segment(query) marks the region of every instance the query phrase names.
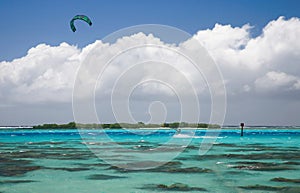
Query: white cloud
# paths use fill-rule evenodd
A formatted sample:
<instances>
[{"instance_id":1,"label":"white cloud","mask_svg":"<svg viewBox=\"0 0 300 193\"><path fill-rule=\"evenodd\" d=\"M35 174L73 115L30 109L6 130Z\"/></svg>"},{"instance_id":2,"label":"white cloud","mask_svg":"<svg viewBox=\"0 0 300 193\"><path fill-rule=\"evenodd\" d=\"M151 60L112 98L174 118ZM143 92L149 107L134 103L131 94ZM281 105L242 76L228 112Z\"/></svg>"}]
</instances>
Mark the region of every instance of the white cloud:
<instances>
[{"instance_id":1,"label":"white cloud","mask_svg":"<svg viewBox=\"0 0 300 193\"><path fill-rule=\"evenodd\" d=\"M299 84L300 86L300 78L295 76L290 75L283 72L278 72L272 71L267 73L262 77L257 79L255 82L256 89L259 91L265 92L272 91L276 91L280 90L281 92L294 90L298 90L300 89Z\"/></svg>"},{"instance_id":2,"label":"white cloud","mask_svg":"<svg viewBox=\"0 0 300 193\"><path fill-rule=\"evenodd\" d=\"M193 37L200 41L213 57L220 67L225 79L228 94L246 92L252 92L271 89L275 92L282 92L282 90L299 90L300 64L300 22L299 18L286 19L280 16L277 20L271 21L264 28L262 34L256 37L251 37L251 29L254 27L247 24L241 27L233 27L229 25L216 24L214 29L200 30ZM177 50L190 46L189 41L184 42L178 47L164 43L159 38L149 35L140 33L122 38L113 44L105 44L101 41L97 41L81 49L63 42L57 46L52 46L41 44L29 50L26 56L14 60L10 62L0 61L0 95L1 101L30 103L43 102L66 102L71 100L73 85L77 70L83 60L87 57L91 60L99 61L108 59L114 54L127 48L142 44L152 44L164 46ZM173 55L174 53L166 51L160 52L152 48L135 50L113 63L106 71L102 81L98 88L102 89L103 93L109 93L115 78L122 74L129 64L133 64L141 58L158 58L162 59L167 58L171 59L170 63L190 81L195 85L198 92L205 90L207 86L195 70L183 60ZM165 67L161 69L167 79L183 89L185 85L180 85L180 79L175 79L176 75ZM152 73L152 69L138 69L145 79ZM166 89L153 84L141 89L148 93L156 88ZM96 66L94 71L87 71L85 76L96 76Z\"/></svg>"},{"instance_id":3,"label":"white cloud","mask_svg":"<svg viewBox=\"0 0 300 193\"><path fill-rule=\"evenodd\" d=\"M195 36L208 50L220 67L226 81L226 86L228 95L236 95L242 92L258 91L263 85L257 86L263 81L267 81L266 79L270 78L267 73L272 71L285 73L287 77L281 80L297 79L300 75L300 39L298 38L300 35L300 22L299 18L284 19L284 17L280 17L276 20L270 21L263 29L261 34L256 37L251 37L251 29L254 28L247 24L241 27L233 27L229 25L224 25L216 24L213 29L199 31ZM270 84L273 92L283 92L283 87L286 86L285 90L295 90L299 87L299 83L297 81L292 85L275 85L280 83L278 82ZM256 89L251 89L252 87L256 87ZM265 74L266 77L262 78Z\"/></svg>"},{"instance_id":4,"label":"white cloud","mask_svg":"<svg viewBox=\"0 0 300 193\"><path fill-rule=\"evenodd\" d=\"M251 87L248 85L244 85L243 87L243 91L248 92L252 91L251 90Z\"/></svg>"},{"instance_id":5,"label":"white cloud","mask_svg":"<svg viewBox=\"0 0 300 193\"><path fill-rule=\"evenodd\" d=\"M213 29L202 30L197 33L194 37L200 41L203 45L212 55L219 64L224 65L224 64L232 67L236 66L241 65L241 63L239 55L242 48L246 46L250 39L250 33L251 25L247 24L241 27L233 27L230 25L224 25L216 24Z\"/></svg>"},{"instance_id":6,"label":"white cloud","mask_svg":"<svg viewBox=\"0 0 300 193\"><path fill-rule=\"evenodd\" d=\"M270 21L264 28L262 34L255 38L251 38L251 26L247 24L241 27L232 27L229 25L224 25L216 24L214 28L197 32L195 36L210 52L212 55L221 66L230 67L237 67L247 69L256 70L258 69L272 66L285 65L289 62L291 66L299 62L300 52L300 39L298 38L300 33L300 22L299 18L292 18L287 21L284 17L280 17L276 20Z\"/></svg>"},{"instance_id":7,"label":"white cloud","mask_svg":"<svg viewBox=\"0 0 300 193\"><path fill-rule=\"evenodd\" d=\"M6 96L8 100L14 100L20 102L28 102L32 103L50 101L63 101L70 100L70 94L72 90L74 79L74 75L79 64L80 50L73 46L71 46L65 43L61 43L59 46L53 47L43 44L41 44L29 50L26 56L16 59L11 62L0 62L0 84L2 95Z\"/></svg>"}]
</instances>

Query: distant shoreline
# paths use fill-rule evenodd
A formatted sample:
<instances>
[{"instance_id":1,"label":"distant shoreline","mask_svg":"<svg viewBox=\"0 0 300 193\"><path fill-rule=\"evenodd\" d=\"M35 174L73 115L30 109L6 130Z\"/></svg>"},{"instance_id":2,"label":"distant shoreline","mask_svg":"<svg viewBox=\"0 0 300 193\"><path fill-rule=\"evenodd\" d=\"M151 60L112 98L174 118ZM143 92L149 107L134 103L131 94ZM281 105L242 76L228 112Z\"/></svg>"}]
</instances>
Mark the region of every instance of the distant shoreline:
<instances>
[{"instance_id":1,"label":"distant shoreline","mask_svg":"<svg viewBox=\"0 0 300 193\"><path fill-rule=\"evenodd\" d=\"M154 124L146 124L142 122L134 123L112 123L98 124L94 123L90 124L85 124L79 123L71 122L67 124L46 124L34 126L31 128L36 129L56 129L54 128L61 129L65 128L68 129L74 129L78 128L85 129L85 128L92 129L92 128L97 129L118 129L123 128L134 129L138 129L145 128L143 129L164 128L175 128L173 129L180 128L221 128L220 125L215 124L199 123L174 122L170 123Z\"/></svg>"},{"instance_id":2,"label":"distant shoreline","mask_svg":"<svg viewBox=\"0 0 300 193\"><path fill-rule=\"evenodd\" d=\"M130 123L117 123L95 124L79 124L81 123L76 124L75 122L71 122L66 124L54 124L56 123L38 125L32 126L0 126L0 130L5 129L45 129L52 130L75 129L107 129L105 130L114 129L134 129L149 130L153 129L168 130L172 129L181 130L193 130L200 129L198 130L211 129L240 129L239 125L233 126L235 125L229 125L221 126L216 124L198 123L190 123L182 122L184 123L175 122L171 123L155 124L146 124L139 122L134 124ZM265 129L274 128L282 130L287 129L300 129L300 126L250 126L252 125L244 127L244 129L254 130L252 129Z\"/></svg>"}]
</instances>

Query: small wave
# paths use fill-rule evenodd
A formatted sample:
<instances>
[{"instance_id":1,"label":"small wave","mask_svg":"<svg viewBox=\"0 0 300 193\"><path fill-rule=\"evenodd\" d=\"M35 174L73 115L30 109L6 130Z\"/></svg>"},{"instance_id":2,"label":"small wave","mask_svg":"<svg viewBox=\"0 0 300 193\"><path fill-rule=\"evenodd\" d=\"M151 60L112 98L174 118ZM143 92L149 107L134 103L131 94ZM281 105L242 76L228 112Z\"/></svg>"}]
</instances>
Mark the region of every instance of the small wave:
<instances>
[{"instance_id":1,"label":"small wave","mask_svg":"<svg viewBox=\"0 0 300 193\"><path fill-rule=\"evenodd\" d=\"M195 136L184 134L177 134L172 137L177 138L200 138L200 136Z\"/></svg>"},{"instance_id":2,"label":"small wave","mask_svg":"<svg viewBox=\"0 0 300 193\"><path fill-rule=\"evenodd\" d=\"M193 139L197 138L210 139L219 138L223 138L225 137L213 136L196 136L184 134L176 134L175 136L174 134L174 138L193 138Z\"/></svg>"},{"instance_id":3,"label":"small wave","mask_svg":"<svg viewBox=\"0 0 300 193\"><path fill-rule=\"evenodd\" d=\"M211 139L217 138L220 139L225 137L215 136L201 136L198 138Z\"/></svg>"}]
</instances>

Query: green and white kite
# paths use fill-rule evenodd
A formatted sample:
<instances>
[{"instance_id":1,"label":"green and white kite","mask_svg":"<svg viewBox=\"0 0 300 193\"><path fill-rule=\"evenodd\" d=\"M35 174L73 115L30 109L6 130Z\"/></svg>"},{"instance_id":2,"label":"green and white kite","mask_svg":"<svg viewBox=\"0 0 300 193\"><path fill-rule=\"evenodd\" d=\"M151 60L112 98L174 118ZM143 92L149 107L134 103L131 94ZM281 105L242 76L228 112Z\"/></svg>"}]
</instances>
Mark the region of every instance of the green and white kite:
<instances>
[{"instance_id":1,"label":"green and white kite","mask_svg":"<svg viewBox=\"0 0 300 193\"><path fill-rule=\"evenodd\" d=\"M78 15L74 16L70 22L70 26L73 32L77 31L76 30L74 23L75 20L82 20L89 24L91 27L92 23L91 21L87 16L83 15Z\"/></svg>"}]
</instances>

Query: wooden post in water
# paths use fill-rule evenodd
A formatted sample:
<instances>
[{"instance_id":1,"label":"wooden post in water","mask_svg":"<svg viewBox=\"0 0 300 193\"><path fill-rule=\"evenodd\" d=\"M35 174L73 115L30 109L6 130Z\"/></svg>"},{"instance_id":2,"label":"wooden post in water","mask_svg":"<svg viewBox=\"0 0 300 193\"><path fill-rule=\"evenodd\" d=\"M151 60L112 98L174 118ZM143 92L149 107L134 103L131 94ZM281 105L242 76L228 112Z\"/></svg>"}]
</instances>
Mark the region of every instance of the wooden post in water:
<instances>
[{"instance_id":1,"label":"wooden post in water","mask_svg":"<svg viewBox=\"0 0 300 193\"><path fill-rule=\"evenodd\" d=\"M240 123L241 129L241 136L243 136L243 129L245 124L244 123Z\"/></svg>"}]
</instances>

